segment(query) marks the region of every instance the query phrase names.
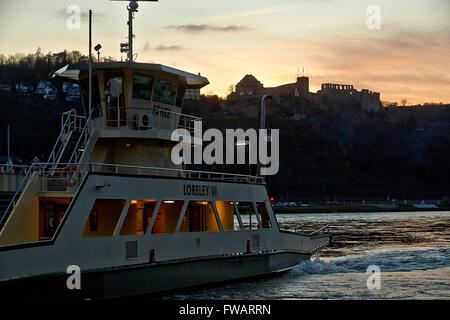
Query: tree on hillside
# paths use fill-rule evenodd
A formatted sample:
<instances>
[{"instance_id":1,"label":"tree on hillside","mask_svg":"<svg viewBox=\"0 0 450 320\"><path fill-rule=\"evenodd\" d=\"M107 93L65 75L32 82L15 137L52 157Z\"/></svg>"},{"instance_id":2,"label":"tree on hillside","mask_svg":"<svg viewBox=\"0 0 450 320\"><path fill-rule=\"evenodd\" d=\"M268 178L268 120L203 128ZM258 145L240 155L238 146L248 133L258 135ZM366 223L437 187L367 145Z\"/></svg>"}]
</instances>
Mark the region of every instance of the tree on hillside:
<instances>
[{"instance_id":1,"label":"tree on hillside","mask_svg":"<svg viewBox=\"0 0 450 320\"><path fill-rule=\"evenodd\" d=\"M407 99L403 99L401 100L402 106L405 106L407 102Z\"/></svg>"}]
</instances>

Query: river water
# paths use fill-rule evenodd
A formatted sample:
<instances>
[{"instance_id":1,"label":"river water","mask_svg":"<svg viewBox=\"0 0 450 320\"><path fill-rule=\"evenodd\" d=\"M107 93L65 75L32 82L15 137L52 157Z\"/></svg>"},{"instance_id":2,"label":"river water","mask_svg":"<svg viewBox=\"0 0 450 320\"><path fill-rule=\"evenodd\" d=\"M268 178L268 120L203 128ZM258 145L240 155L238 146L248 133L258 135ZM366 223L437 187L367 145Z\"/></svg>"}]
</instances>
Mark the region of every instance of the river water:
<instances>
[{"instance_id":1,"label":"river water","mask_svg":"<svg viewBox=\"0 0 450 320\"><path fill-rule=\"evenodd\" d=\"M266 299L450 299L450 212L387 212L383 213L296 214L278 214L277 219L281 229L310 232L322 226L329 224L333 233L333 246L324 249L307 261L302 263L287 273L265 278L235 281L203 288L189 289L162 295L162 299L247 299L251 300ZM368 289L367 284L368 278L371 274L367 273L367 268L374 265L380 269L380 289Z\"/></svg>"}]
</instances>

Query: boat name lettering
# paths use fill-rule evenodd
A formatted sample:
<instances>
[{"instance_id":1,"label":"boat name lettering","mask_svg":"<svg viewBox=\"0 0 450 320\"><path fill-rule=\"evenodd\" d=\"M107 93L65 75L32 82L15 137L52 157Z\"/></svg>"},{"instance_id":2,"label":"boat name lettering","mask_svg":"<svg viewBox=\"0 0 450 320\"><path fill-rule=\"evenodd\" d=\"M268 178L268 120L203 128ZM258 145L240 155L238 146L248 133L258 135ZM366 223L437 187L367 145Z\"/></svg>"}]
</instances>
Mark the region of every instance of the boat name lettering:
<instances>
[{"instance_id":1,"label":"boat name lettering","mask_svg":"<svg viewBox=\"0 0 450 320\"><path fill-rule=\"evenodd\" d=\"M170 113L171 109L168 107L156 105L154 105L153 111L153 115L159 116L158 115L165 118L170 118Z\"/></svg>"},{"instance_id":2,"label":"boat name lettering","mask_svg":"<svg viewBox=\"0 0 450 320\"><path fill-rule=\"evenodd\" d=\"M217 186L200 185L194 184L184 184L183 188L184 194L184 195L203 196L217 196Z\"/></svg>"}]
</instances>

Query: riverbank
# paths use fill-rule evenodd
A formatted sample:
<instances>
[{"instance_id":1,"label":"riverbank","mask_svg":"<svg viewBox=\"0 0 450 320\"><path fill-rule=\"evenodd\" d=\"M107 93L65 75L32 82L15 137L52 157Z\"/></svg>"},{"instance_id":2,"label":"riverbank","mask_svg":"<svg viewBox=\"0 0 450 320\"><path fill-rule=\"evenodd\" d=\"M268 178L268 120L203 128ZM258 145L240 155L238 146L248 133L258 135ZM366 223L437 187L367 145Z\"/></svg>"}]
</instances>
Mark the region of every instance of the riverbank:
<instances>
[{"instance_id":1,"label":"riverbank","mask_svg":"<svg viewBox=\"0 0 450 320\"><path fill-rule=\"evenodd\" d=\"M352 213L375 212L406 212L411 211L411 212L434 211L450 211L450 207L446 206L443 206L435 208L418 208L412 205L406 205L387 207L380 207L367 205L365 206L343 205L338 205L336 206L322 206L300 207L273 207L275 213L291 214L299 214L306 213L304 214L315 213Z\"/></svg>"}]
</instances>

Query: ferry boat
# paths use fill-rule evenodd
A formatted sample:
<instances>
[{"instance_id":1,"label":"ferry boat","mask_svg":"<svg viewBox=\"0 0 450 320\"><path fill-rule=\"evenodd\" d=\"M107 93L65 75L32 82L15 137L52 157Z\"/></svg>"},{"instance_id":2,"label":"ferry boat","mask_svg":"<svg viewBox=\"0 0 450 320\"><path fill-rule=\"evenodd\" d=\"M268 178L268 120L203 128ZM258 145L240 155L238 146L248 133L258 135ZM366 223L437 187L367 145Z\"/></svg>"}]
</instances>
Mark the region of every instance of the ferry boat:
<instances>
[{"instance_id":1,"label":"ferry boat","mask_svg":"<svg viewBox=\"0 0 450 320\"><path fill-rule=\"evenodd\" d=\"M91 298L110 298L154 292L282 272L291 269L330 243L330 235L324 227L311 235L280 230L269 200L264 177L258 176L187 170L171 161L171 151L176 142L171 140L171 133L179 127L191 132L200 118L181 113L186 89L200 89L209 83L207 78L159 64L142 63L128 61L68 65L51 75L80 84L85 113L81 115L72 110L62 114L60 134L46 163L32 163L0 221L0 287L3 295L12 292L58 294ZM67 285L70 265L80 268L81 287L70 290ZM88 109L89 90L91 94L91 110Z\"/></svg>"}]
</instances>

